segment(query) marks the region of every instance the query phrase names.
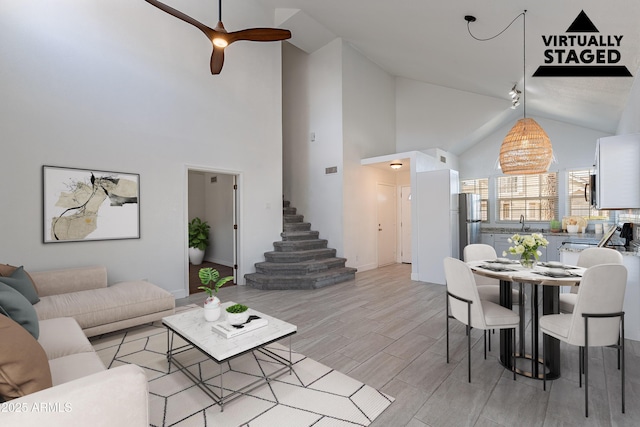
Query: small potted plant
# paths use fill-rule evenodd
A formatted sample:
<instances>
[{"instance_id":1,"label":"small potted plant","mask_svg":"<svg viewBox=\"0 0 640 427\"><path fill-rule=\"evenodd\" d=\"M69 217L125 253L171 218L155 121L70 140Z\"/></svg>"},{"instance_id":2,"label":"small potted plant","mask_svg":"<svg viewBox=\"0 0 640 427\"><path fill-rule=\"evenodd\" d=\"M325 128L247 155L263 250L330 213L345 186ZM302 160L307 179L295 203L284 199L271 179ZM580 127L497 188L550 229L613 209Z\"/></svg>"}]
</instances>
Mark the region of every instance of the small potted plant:
<instances>
[{"instance_id":1,"label":"small potted plant","mask_svg":"<svg viewBox=\"0 0 640 427\"><path fill-rule=\"evenodd\" d=\"M209 243L209 237L210 225L206 222L197 217L189 222L188 229L189 261L194 265L199 265L202 263L205 253L205 251Z\"/></svg>"},{"instance_id":2,"label":"small potted plant","mask_svg":"<svg viewBox=\"0 0 640 427\"><path fill-rule=\"evenodd\" d=\"M197 288L203 291L208 295L204 304L204 313L206 321L214 321L218 319L221 313L220 306L220 300L213 294L217 294L219 288L229 281L233 280L233 276L229 276L222 278L219 277L219 272L215 269L209 267L199 269L199 277L203 285Z\"/></svg>"},{"instance_id":3,"label":"small potted plant","mask_svg":"<svg viewBox=\"0 0 640 427\"><path fill-rule=\"evenodd\" d=\"M240 304L236 304L226 308L228 322L232 325L237 325L245 323L248 319L249 315L248 310L248 306Z\"/></svg>"},{"instance_id":4,"label":"small potted plant","mask_svg":"<svg viewBox=\"0 0 640 427\"><path fill-rule=\"evenodd\" d=\"M552 219L550 222L550 231L553 233L557 233L561 231L561 225L560 221L556 220L557 219Z\"/></svg>"}]
</instances>

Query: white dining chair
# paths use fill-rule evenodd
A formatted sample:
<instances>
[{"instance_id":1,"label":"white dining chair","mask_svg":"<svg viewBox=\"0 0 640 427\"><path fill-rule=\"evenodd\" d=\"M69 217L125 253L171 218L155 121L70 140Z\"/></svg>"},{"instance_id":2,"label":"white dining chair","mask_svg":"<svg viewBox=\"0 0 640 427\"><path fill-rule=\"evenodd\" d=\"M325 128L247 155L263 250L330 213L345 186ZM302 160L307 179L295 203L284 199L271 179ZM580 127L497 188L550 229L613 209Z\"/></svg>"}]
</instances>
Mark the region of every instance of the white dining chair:
<instances>
[{"instance_id":1,"label":"white dining chair","mask_svg":"<svg viewBox=\"0 0 640 427\"><path fill-rule=\"evenodd\" d=\"M581 251L577 262L577 266L587 268L597 265L604 264L623 264L623 259L621 254L619 251L609 248L593 247ZM561 312L568 313L572 313L576 302L578 289L580 287L572 286L570 292L571 293L561 293L559 299L559 307Z\"/></svg>"},{"instance_id":2,"label":"white dining chair","mask_svg":"<svg viewBox=\"0 0 640 427\"><path fill-rule=\"evenodd\" d=\"M478 292L481 299L490 301L500 305L500 293L499 280L476 274L474 274L475 280L478 287ZM468 244L463 250L463 257L465 262L488 260L495 260L497 256L495 248L487 244ZM520 304L520 293L517 289L512 289L512 301L516 304Z\"/></svg>"},{"instance_id":3,"label":"white dining chair","mask_svg":"<svg viewBox=\"0 0 640 427\"><path fill-rule=\"evenodd\" d=\"M624 358L624 314L623 309L624 297L627 279L627 269L621 264L603 264L588 268L584 273L578 290L576 303L572 314L559 314L545 315L540 318L539 325L544 340L544 335L548 335L566 343L579 347L579 370L580 386L582 386L582 376L584 372L585 402L585 416L588 417L588 347L599 347L610 346L620 349L621 359L622 414L625 412L625 381ZM546 390L546 369L543 369L543 389ZM545 350L543 345L543 360L545 360Z\"/></svg>"},{"instance_id":4,"label":"white dining chair","mask_svg":"<svg viewBox=\"0 0 640 427\"><path fill-rule=\"evenodd\" d=\"M474 275L469 266L464 262L454 258L448 257L444 259L444 264L447 292L446 317L446 345L447 363L449 363L449 318L455 318L466 326L468 353L468 381L471 382L471 330L475 328L483 330L485 343L484 357L486 360L486 331L492 329L513 329L513 340L515 344L515 331L519 324L521 318L515 312L491 301L481 300L478 293L478 288L475 282ZM516 370L515 352L512 352L512 369L515 381Z\"/></svg>"}]
</instances>

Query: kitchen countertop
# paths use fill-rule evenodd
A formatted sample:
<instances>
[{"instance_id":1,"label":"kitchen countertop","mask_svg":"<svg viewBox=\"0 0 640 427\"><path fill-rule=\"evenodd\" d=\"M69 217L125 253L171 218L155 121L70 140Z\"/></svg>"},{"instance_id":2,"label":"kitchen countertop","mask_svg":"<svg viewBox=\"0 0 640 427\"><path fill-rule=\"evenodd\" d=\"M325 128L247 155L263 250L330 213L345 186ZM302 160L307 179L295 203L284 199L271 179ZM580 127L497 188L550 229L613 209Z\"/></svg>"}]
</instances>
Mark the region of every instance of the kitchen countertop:
<instances>
[{"instance_id":1,"label":"kitchen countertop","mask_svg":"<svg viewBox=\"0 0 640 427\"><path fill-rule=\"evenodd\" d=\"M575 233L559 232L551 233L548 229L536 228L531 228L523 232L520 227L508 228L510 227L485 227L481 229L481 233L492 234L522 234L541 233L544 237L553 236L558 236L565 237L569 240L558 249L562 252L580 252L586 248L593 247L599 242L603 235L601 232L597 234L593 232L581 233ZM622 245L608 246L618 251L624 256L633 256L640 257L640 252L638 247L630 247L626 248Z\"/></svg>"}]
</instances>

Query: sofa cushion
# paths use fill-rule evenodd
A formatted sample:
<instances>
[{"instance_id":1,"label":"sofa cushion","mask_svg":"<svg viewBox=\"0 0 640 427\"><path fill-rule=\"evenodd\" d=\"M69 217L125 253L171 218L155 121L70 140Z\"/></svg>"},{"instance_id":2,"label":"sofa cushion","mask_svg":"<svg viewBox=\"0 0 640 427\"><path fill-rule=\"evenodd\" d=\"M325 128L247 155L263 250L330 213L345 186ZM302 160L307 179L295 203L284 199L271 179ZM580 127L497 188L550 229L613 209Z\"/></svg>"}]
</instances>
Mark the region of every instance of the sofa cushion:
<instances>
[{"instance_id":1,"label":"sofa cushion","mask_svg":"<svg viewBox=\"0 0 640 427\"><path fill-rule=\"evenodd\" d=\"M107 274L106 267L102 266L94 266L92 267L84 267L35 272L30 273L40 297L102 288L107 288Z\"/></svg>"},{"instance_id":2,"label":"sofa cushion","mask_svg":"<svg viewBox=\"0 0 640 427\"><path fill-rule=\"evenodd\" d=\"M120 282L106 288L41 297L41 301L34 306L40 320L64 316L65 317L73 317L80 325L82 329L86 329L115 322L173 309L175 304L174 296L167 291L151 283L144 281Z\"/></svg>"},{"instance_id":3,"label":"sofa cushion","mask_svg":"<svg viewBox=\"0 0 640 427\"><path fill-rule=\"evenodd\" d=\"M25 296L30 303L34 304L38 302L39 298L33 283L31 279L24 270L22 265L14 270L12 274L8 277L0 277L0 282L7 284Z\"/></svg>"},{"instance_id":4,"label":"sofa cushion","mask_svg":"<svg viewBox=\"0 0 640 427\"><path fill-rule=\"evenodd\" d=\"M6 316L0 315L0 363L0 396L7 400L27 395L52 386L52 378L48 361L45 352L35 339L20 325Z\"/></svg>"},{"instance_id":5,"label":"sofa cushion","mask_svg":"<svg viewBox=\"0 0 640 427\"><path fill-rule=\"evenodd\" d=\"M65 317L44 320L39 321L40 331L38 342L44 350L49 360L74 354L87 352L88 353L94 352L94 349L84 333L78 324L73 318Z\"/></svg>"},{"instance_id":6,"label":"sofa cushion","mask_svg":"<svg viewBox=\"0 0 640 427\"><path fill-rule=\"evenodd\" d=\"M49 361L49 365L51 374L52 382L54 386L61 384L99 372L103 371L106 369L103 363L97 353L95 351L91 352L79 353L57 358Z\"/></svg>"},{"instance_id":7,"label":"sofa cushion","mask_svg":"<svg viewBox=\"0 0 640 427\"><path fill-rule=\"evenodd\" d=\"M23 327L36 339L39 337L39 327L37 315L35 310L31 303L19 292L8 285L0 282L0 313L12 319Z\"/></svg>"}]
</instances>

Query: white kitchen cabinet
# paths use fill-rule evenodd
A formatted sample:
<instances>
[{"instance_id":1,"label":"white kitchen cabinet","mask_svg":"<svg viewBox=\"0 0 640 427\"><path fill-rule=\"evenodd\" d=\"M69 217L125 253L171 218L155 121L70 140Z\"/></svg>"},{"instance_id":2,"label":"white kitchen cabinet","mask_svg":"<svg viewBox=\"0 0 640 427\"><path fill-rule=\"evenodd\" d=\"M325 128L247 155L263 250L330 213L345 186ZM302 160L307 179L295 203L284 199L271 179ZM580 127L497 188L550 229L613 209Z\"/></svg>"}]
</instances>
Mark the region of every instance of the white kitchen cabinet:
<instances>
[{"instance_id":1,"label":"white kitchen cabinet","mask_svg":"<svg viewBox=\"0 0 640 427\"><path fill-rule=\"evenodd\" d=\"M564 236L544 236L549 242L546 251L546 261L560 261L560 248L564 240Z\"/></svg>"},{"instance_id":2,"label":"white kitchen cabinet","mask_svg":"<svg viewBox=\"0 0 640 427\"><path fill-rule=\"evenodd\" d=\"M632 134L628 135L620 135L600 138L597 143L596 154L596 180L595 187L596 199L595 204L598 209L619 209L640 208L640 161L640 134Z\"/></svg>"},{"instance_id":3,"label":"white kitchen cabinet","mask_svg":"<svg viewBox=\"0 0 640 427\"><path fill-rule=\"evenodd\" d=\"M490 233L481 233L480 243L489 245L493 247L494 245L494 234Z\"/></svg>"}]
</instances>

